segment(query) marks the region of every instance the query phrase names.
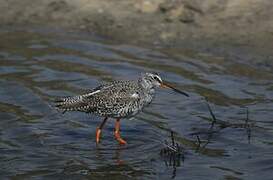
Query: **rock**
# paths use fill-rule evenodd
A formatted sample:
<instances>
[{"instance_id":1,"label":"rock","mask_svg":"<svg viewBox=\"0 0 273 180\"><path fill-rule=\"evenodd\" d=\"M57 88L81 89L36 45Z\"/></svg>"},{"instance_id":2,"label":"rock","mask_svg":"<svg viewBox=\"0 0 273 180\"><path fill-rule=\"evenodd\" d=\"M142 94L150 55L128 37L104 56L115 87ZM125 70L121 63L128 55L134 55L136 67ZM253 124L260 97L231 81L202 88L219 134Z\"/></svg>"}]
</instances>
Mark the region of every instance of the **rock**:
<instances>
[{"instance_id":1,"label":"rock","mask_svg":"<svg viewBox=\"0 0 273 180\"><path fill-rule=\"evenodd\" d=\"M167 14L167 18L165 18L169 21L172 21L177 20L182 13L183 13L184 9L184 7L182 6L178 6L177 8L173 8L168 11Z\"/></svg>"},{"instance_id":2,"label":"rock","mask_svg":"<svg viewBox=\"0 0 273 180\"><path fill-rule=\"evenodd\" d=\"M142 0L140 1L139 1L135 4L135 8L139 11L145 13L153 13L157 11L159 7L160 1L161 0Z\"/></svg>"},{"instance_id":3,"label":"rock","mask_svg":"<svg viewBox=\"0 0 273 180\"><path fill-rule=\"evenodd\" d=\"M170 22L179 21L185 23L189 23L194 22L195 14L195 12L185 7L184 4L181 4L177 6L170 6L170 5L167 7L163 6L165 7L163 12L166 14L166 18L164 19L168 22Z\"/></svg>"},{"instance_id":4,"label":"rock","mask_svg":"<svg viewBox=\"0 0 273 180\"><path fill-rule=\"evenodd\" d=\"M167 12L175 7L175 3L172 1L166 1L164 2L159 4L159 10L164 13L166 13Z\"/></svg>"},{"instance_id":5,"label":"rock","mask_svg":"<svg viewBox=\"0 0 273 180\"><path fill-rule=\"evenodd\" d=\"M195 13L193 11L186 8L183 8L183 10L179 16L178 18L181 22L186 23L190 23L194 22L195 18Z\"/></svg>"}]
</instances>

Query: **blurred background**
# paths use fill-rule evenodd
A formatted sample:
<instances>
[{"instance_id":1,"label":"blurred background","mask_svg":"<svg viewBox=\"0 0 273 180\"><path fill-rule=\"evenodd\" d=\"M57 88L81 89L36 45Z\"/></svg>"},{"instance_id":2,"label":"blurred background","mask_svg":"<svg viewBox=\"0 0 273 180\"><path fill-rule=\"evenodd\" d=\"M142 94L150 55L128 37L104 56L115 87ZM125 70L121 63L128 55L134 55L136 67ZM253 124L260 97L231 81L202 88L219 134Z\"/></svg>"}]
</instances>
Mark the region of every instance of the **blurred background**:
<instances>
[{"instance_id":1,"label":"blurred background","mask_svg":"<svg viewBox=\"0 0 273 180\"><path fill-rule=\"evenodd\" d=\"M231 44L249 45L261 47L266 47L272 44L273 37L272 33L273 11L273 3L269 0L114 0L110 1L106 0L26 0L22 1L18 0L0 0L0 10L1 14L0 19L1 25L20 25L27 26L31 25L39 27L44 26L55 28L65 27L68 30L78 30L97 34L107 36L112 39L121 40L132 43L141 42L152 44L162 43L170 45L177 44L187 44L191 41L207 40L211 43L221 42Z\"/></svg>"},{"instance_id":2,"label":"blurred background","mask_svg":"<svg viewBox=\"0 0 273 180\"><path fill-rule=\"evenodd\" d=\"M273 111L273 58L272 54L273 26L273 2L268 0L120 0L23 0L0 0L0 167L0 179L130 179L264 179L272 179L273 158ZM162 77L190 95L189 99L167 90L159 90L153 103L133 119L124 119L121 124L122 135L129 144L125 146L119 146L113 138L114 121L109 121L104 128L101 146L95 145L95 129L102 119L91 114L77 113L60 113L53 107L52 100L57 97L79 94L88 91L101 83L121 79L136 79L140 73L148 71L158 72ZM170 165L160 153L165 140L170 141L170 131L175 133L175 140L183 149L184 158L179 164ZM210 113L207 103L212 107Z\"/></svg>"}]
</instances>

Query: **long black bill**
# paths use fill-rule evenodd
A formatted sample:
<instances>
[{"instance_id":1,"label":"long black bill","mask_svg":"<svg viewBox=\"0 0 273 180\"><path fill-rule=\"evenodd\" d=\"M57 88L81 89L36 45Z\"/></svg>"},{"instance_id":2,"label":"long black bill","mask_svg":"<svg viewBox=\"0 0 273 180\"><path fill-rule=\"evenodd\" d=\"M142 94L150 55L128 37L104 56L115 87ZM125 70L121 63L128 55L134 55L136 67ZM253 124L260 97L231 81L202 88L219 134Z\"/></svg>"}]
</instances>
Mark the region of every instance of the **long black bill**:
<instances>
[{"instance_id":1,"label":"long black bill","mask_svg":"<svg viewBox=\"0 0 273 180\"><path fill-rule=\"evenodd\" d=\"M186 93L176 88L171 85L164 82L165 83L161 83L161 87L166 88L170 88L176 92L184 95L185 96L189 97L190 96Z\"/></svg>"}]
</instances>

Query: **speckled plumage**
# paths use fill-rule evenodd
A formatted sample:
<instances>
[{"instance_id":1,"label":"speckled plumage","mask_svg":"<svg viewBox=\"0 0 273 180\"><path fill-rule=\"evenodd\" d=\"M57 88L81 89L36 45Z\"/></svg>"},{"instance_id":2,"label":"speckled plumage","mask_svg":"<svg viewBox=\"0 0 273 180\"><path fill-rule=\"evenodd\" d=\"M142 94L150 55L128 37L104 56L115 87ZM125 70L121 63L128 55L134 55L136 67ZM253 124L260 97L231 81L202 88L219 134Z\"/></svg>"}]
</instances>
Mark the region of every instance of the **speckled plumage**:
<instances>
[{"instance_id":1,"label":"speckled plumage","mask_svg":"<svg viewBox=\"0 0 273 180\"><path fill-rule=\"evenodd\" d=\"M97 87L89 92L85 94L80 95L71 97L62 98L56 101L56 106L60 109L64 110L64 112L69 111L79 111L89 113L93 113L105 117L101 124L97 127L96 132L96 143L98 144L100 141L100 137L102 129L104 125L109 117L116 118L114 135L117 141L122 145L126 144L125 140L121 138L120 131L120 119L126 117L130 117L135 115L142 110L144 106L149 104L152 100L155 92L155 87L165 87L173 89L175 91L188 96L187 94L181 91L162 81L158 74L154 73L145 73L137 80L133 81L116 81L111 83L107 83Z\"/></svg>"},{"instance_id":2,"label":"speckled plumage","mask_svg":"<svg viewBox=\"0 0 273 180\"><path fill-rule=\"evenodd\" d=\"M151 102L153 98L155 90L153 89L157 86L159 86L162 81L160 77L156 74L150 73L146 73L141 75L140 79L133 81L115 81L111 83L107 83L97 87L89 92L85 94L71 97L62 98L56 101L56 107L65 111L79 111L89 113L93 113L100 116L107 117L119 118L130 117L136 115L143 107Z\"/></svg>"}]
</instances>

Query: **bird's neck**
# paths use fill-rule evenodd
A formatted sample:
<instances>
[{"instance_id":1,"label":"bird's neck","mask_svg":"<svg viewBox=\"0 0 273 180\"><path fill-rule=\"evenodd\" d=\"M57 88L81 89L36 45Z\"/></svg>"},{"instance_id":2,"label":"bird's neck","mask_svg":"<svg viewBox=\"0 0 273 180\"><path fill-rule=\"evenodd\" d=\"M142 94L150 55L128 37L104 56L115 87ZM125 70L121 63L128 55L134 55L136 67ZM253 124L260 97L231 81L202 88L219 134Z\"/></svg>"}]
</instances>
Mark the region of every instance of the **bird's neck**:
<instances>
[{"instance_id":1,"label":"bird's neck","mask_svg":"<svg viewBox=\"0 0 273 180\"><path fill-rule=\"evenodd\" d=\"M154 87L149 81L144 78L140 78L138 82L140 86L145 92L149 94L153 94L155 90Z\"/></svg>"},{"instance_id":2,"label":"bird's neck","mask_svg":"<svg viewBox=\"0 0 273 180\"><path fill-rule=\"evenodd\" d=\"M138 84L139 82L139 87L140 85L141 89L143 89L142 94L143 98L144 96L143 100L143 104L146 105L150 104L154 96L155 92L155 90L152 84L143 78L141 79L139 79Z\"/></svg>"}]
</instances>

